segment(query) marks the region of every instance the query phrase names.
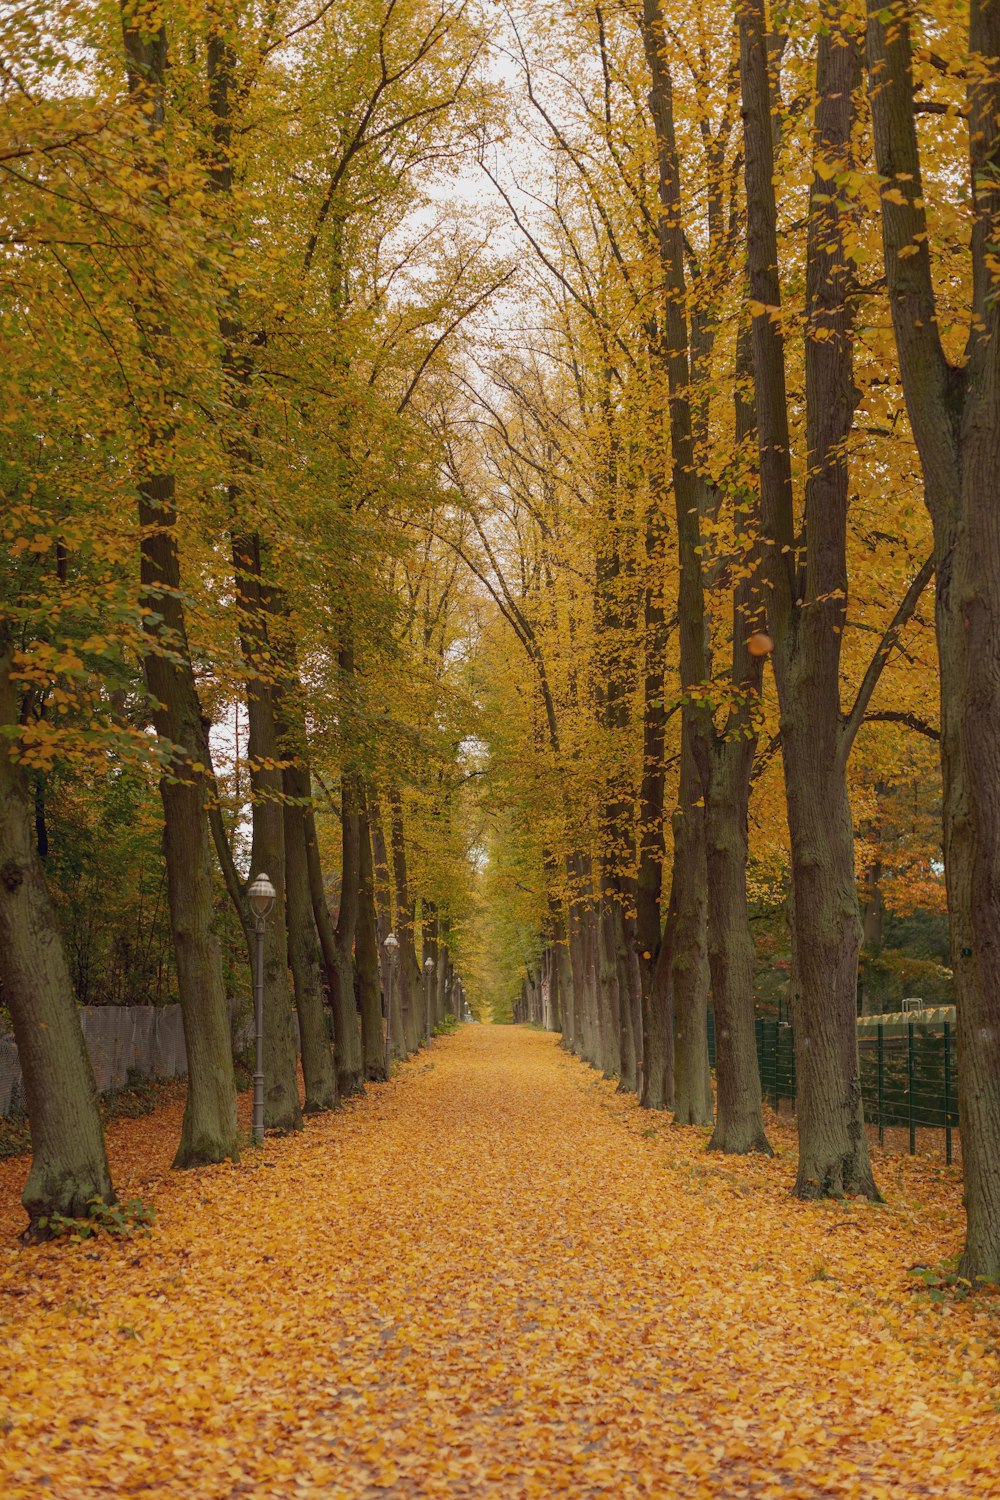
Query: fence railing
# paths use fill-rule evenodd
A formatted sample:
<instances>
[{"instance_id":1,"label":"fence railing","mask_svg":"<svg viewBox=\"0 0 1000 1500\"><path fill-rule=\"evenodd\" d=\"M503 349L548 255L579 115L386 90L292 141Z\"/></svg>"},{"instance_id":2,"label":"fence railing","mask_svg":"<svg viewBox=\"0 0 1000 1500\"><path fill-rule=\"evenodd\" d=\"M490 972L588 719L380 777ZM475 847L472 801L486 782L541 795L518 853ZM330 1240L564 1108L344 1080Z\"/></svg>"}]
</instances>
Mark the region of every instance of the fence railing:
<instances>
[{"instance_id":1,"label":"fence railing","mask_svg":"<svg viewBox=\"0 0 1000 1500\"><path fill-rule=\"evenodd\" d=\"M947 1019L928 1023L906 1016L868 1019L859 1024L858 1040L863 1104L867 1124L877 1130L880 1145L884 1143L886 1130L905 1130L910 1154L916 1154L918 1129L942 1132L946 1162L953 1162L953 1132L958 1128L958 1073L954 1023ZM796 1101L796 1083L793 1027L788 1021L759 1018L755 1021L758 1063L763 1097L778 1112L783 1101ZM714 1026L710 1038L714 1044Z\"/></svg>"}]
</instances>

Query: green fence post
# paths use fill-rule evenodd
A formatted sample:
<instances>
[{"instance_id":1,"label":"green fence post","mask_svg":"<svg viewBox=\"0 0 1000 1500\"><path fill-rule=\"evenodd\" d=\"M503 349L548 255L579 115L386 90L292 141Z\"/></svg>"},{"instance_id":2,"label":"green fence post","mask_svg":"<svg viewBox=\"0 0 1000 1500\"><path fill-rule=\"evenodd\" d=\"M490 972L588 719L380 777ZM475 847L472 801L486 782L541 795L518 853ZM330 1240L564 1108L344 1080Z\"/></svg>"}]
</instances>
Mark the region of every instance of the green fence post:
<instances>
[{"instance_id":1,"label":"green fence post","mask_svg":"<svg viewBox=\"0 0 1000 1500\"><path fill-rule=\"evenodd\" d=\"M944 1101L945 1123L946 1153L946 1163L951 1165L953 1148L951 1120L951 1030L949 1021L945 1021L943 1042L944 1052Z\"/></svg>"},{"instance_id":2,"label":"green fence post","mask_svg":"<svg viewBox=\"0 0 1000 1500\"><path fill-rule=\"evenodd\" d=\"M884 1030L883 1023L879 1022L877 1028L877 1111L879 1142L881 1147L884 1143Z\"/></svg>"},{"instance_id":3,"label":"green fence post","mask_svg":"<svg viewBox=\"0 0 1000 1500\"><path fill-rule=\"evenodd\" d=\"M909 1022L907 1028L908 1039L907 1050L907 1099L909 1134L909 1153L912 1157L915 1153L915 1127L913 1094L914 1080L914 1022Z\"/></svg>"},{"instance_id":4,"label":"green fence post","mask_svg":"<svg viewBox=\"0 0 1000 1500\"><path fill-rule=\"evenodd\" d=\"M775 1112L778 1112L780 1104L778 1065L779 1029L778 1023L774 1021L774 1086L773 1095Z\"/></svg>"}]
</instances>

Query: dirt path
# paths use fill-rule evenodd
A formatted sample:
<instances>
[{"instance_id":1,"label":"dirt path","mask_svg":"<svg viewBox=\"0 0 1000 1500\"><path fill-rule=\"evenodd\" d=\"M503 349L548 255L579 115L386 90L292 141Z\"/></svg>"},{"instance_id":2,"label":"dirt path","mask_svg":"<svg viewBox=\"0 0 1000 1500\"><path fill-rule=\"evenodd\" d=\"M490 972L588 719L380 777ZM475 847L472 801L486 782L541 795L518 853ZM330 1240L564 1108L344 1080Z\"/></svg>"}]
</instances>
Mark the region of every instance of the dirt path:
<instances>
[{"instance_id":1,"label":"dirt path","mask_svg":"<svg viewBox=\"0 0 1000 1500\"><path fill-rule=\"evenodd\" d=\"M799 1206L788 1198L791 1161L739 1162L706 1156L701 1132L671 1130L533 1031L470 1026L409 1064L392 1084L233 1168L164 1177L154 1191L160 1220L149 1240L19 1250L8 1235L0 1250L0 1487L5 1500L115 1496L238 1497L472 1496L861 1497L980 1496L1000 1494L1000 1301L937 1304L913 1291L906 1265L950 1253L959 1243L955 1176L925 1164L883 1160L880 1170L889 1205ZM119 1177L161 1176L177 1124L169 1110L116 1132Z\"/></svg>"}]
</instances>

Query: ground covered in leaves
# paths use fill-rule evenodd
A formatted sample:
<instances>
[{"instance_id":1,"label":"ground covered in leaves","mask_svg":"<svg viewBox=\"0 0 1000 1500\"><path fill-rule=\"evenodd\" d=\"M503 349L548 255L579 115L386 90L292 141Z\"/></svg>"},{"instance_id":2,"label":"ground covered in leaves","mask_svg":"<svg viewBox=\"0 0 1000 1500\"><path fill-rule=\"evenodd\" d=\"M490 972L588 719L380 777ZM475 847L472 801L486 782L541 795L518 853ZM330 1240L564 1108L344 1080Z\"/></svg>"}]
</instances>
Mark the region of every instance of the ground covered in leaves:
<instances>
[{"instance_id":1,"label":"ground covered in leaves","mask_svg":"<svg viewBox=\"0 0 1000 1500\"><path fill-rule=\"evenodd\" d=\"M781 1148L774 1162L721 1159L704 1153L704 1132L670 1129L535 1031L470 1026L408 1063L392 1083L233 1167L170 1174L181 1102L108 1130L119 1190L155 1201L159 1219L150 1237L20 1249L22 1161L0 1163L0 1491L6 1500L118 1496L251 1497L633 1497L855 1497L859 1500L984 1496L1000 1493L1000 1299L929 1288L907 1268L951 1255L960 1243L959 1183L954 1169L887 1155L877 1162L887 1204L802 1205L789 1199L794 1145L786 1127L770 1121Z\"/></svg>"}]
</instances>

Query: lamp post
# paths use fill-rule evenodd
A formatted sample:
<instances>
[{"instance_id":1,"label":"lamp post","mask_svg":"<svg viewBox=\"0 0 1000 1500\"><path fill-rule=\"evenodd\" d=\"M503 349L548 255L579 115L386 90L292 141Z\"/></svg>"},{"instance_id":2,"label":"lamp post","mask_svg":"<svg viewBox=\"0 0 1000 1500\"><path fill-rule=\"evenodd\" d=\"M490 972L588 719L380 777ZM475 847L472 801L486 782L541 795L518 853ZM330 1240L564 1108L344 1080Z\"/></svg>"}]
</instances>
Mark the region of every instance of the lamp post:
<instances>
[{"instance_id":1,"label":"lamp post","mask_svg":"<svg viewBox=\"0 0 1000 1500\"><path fill-rule=\"evenodd\" d=\"M425 1004L426 1026L426 1042L429 1047L431 1036L431 979L435 966L434 961L429 955L425 960L423 967L425 978Z\"/></svg>"},{"instance_id":2,"label":"lamp post","mask_svg":"<svg viewBox=\"0 0 1000 1500\"><path fill-rule=\"evenodd\" d=\"M383 942L383 946L387 953L388 959L386 1013L386 1069L387 1079L391 1074L391 1036L393 984L395 962L399 946L398 940L394 932L390 931Z\"/></svg>"},{"instance_id":3,"label":"lamp post","mask_svg":"<svg viewBox=\"0 0 1000 1500\"><path fill-rule=\"evenodd\" d=\"M266 919L273 907L276 897L276 891L268 876L260 871L249 887L247 895L256 919L256 959L254 979L254 1005L256 1050L253 1086L252 1140L255 1145L262 1145L264 1140L263 1010L264 950Z\"/></svg>"}]
</instances>

